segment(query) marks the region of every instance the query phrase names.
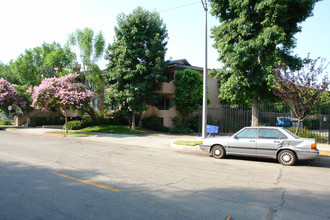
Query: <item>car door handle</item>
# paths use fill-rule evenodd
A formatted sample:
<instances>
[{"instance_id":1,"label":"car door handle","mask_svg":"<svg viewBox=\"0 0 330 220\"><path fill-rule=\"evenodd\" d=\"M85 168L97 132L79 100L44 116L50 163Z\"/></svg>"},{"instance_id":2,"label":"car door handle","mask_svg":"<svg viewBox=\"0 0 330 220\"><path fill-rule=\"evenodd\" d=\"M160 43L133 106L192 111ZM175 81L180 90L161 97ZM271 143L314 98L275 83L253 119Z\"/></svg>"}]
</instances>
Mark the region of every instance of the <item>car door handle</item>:
<instances>
[{"instance_id":1,"label":"car door handle","mask_svg":"<svg viewBox=\"0 0 330 220\"><path fill-rule=\"evenodd\" d=\"M278 143L279 145L280 141L274 141L274 143Z\"/></svg>"},{"instance_id":2,"label":"car door handle","mask_svg":"<svg viewBox=\"0 0 330 220\"><path fill-rule=\"evenodd\" d=\"M253 143L257 141L254 140L250 140L250 142L254 142Z\"/></svg>"}]
</instances>

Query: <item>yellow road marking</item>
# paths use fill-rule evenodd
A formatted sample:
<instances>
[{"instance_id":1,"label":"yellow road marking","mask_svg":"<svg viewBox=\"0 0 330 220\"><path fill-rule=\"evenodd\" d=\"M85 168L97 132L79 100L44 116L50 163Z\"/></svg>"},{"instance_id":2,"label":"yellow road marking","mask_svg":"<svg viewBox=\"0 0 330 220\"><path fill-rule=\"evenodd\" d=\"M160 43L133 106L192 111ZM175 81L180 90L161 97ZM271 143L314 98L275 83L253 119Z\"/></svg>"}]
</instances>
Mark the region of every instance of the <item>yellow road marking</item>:
<instances>
[{"instance_id":1,"label":"yellow road marking","mask_svg":"<svg viewBox=\"0 0 330 220\"><path fill-rule=\"evenodd\" d=\"M106 189L117 192L121 192L119 191L121 190L113 188L103 185L99 184L84 180L69 176L64 174L53 172L53 174L59 176L70 179L80 182L91 185Z\"/></svg>"}]
</instances>

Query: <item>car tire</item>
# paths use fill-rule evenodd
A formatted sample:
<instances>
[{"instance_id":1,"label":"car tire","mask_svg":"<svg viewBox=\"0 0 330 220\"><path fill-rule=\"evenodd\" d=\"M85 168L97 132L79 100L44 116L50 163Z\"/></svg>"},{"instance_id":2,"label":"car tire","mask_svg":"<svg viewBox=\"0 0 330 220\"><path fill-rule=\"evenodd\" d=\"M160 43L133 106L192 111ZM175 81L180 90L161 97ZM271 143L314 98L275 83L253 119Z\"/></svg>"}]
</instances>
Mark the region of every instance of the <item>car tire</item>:
<instances>
[{"instance_id":1,"label":"car tire","mask_svg":"<svg viewBox=\"0 0 330 220\"><path fill-rule=\"evenodd\" d=\"M289 150L285 150L281 151L278 155L278 161L283 165L289 166L293 165L296 161L296 157L295 153Z\"/></svg>"},{"instance_id":2,"label":"car tire","mask_svg":"<svg viewBox=\"0 0 330 220\"><path fill-rule=\"evenodd\" d=\"M222 146L218 145L217 145L213 147L211 151L211 154L214 158L219 159L224 158L226 154L225 150Z\"/></svg>"}]
</instances>

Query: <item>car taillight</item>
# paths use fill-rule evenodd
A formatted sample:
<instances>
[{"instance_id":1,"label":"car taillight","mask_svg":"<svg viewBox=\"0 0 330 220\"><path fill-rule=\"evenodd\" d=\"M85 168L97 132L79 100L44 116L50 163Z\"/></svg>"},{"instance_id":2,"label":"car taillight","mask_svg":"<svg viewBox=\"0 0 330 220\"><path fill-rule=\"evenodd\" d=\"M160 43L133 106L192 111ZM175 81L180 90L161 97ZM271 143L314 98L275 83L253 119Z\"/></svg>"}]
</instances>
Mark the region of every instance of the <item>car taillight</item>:
<instances>
[{"instance_id":1,"label":"car taillight","mask_svg":"<svg viewBox=\"0 0 330 220\"><path fill-rule=\"evenodd\" d=\"M312 150L316 150L317 148L316 144L312 144L311 147Z\"/></svg>"}]
</instances>

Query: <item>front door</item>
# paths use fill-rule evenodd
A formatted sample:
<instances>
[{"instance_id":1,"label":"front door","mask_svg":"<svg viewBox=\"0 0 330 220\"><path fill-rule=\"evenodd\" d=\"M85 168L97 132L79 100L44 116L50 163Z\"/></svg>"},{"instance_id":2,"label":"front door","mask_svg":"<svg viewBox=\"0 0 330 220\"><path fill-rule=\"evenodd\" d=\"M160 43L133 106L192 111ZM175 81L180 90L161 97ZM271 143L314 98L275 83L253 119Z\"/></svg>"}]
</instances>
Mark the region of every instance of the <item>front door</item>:
<instances>
[{"instance_id":1,"label":"front door","mask_svg":"<svg viewBox=\"0 0 330 220\"><path fill-rule=\"evenodd\" d=\"M241 154L254 155L256 154L256 150L257 130L259 129L253 128L246 128L240 132L233 138L231 140L229 144L229 152L236 154Z\"/></svg>"}]
</instances>

